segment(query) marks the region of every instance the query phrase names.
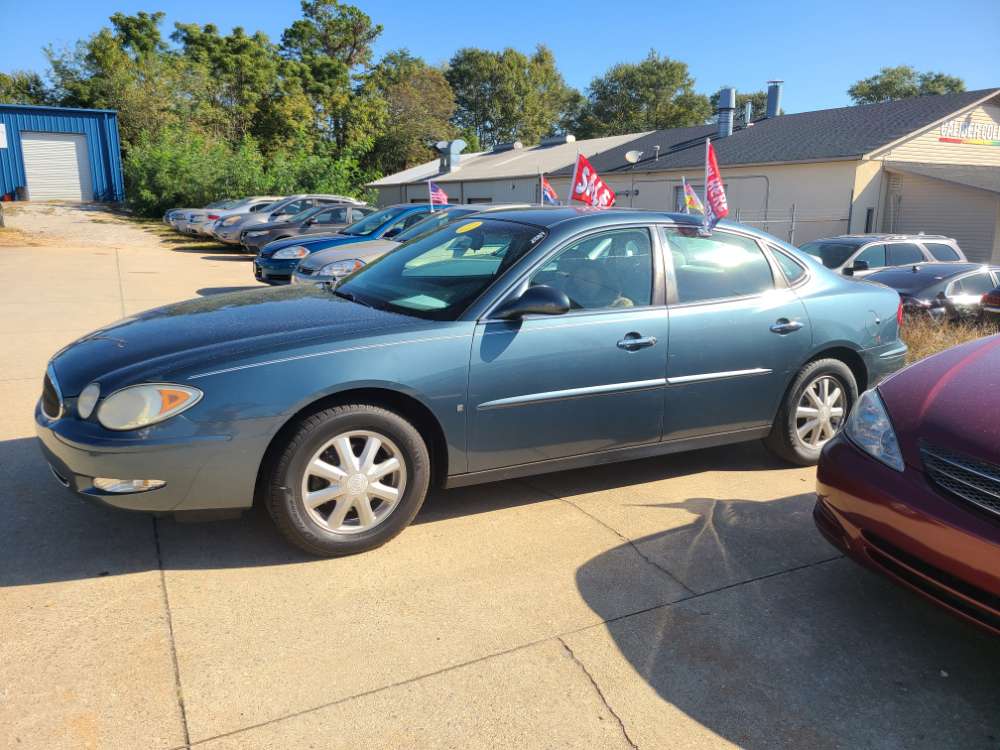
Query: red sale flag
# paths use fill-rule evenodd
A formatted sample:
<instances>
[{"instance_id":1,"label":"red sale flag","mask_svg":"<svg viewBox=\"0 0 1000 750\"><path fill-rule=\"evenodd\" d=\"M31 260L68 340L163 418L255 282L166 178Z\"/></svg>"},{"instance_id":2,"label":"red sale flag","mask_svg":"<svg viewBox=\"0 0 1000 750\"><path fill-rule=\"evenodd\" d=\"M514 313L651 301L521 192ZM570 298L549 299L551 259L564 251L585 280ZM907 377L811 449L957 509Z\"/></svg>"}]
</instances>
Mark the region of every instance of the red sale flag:
<instances>
[{"instance_id":1,"label":"red sale flag","mask_svg":"<svg viewBox=\"0 0 1000 750\"><path fill-rule=\"evenodd\" d=\"M715 226L717 222L728 215L729 211L723 183L716 158L714 148L709 139L706 139L705 193L705 212L704 227L708 232Z\"/></svg>"},{"instance_id":2,"label":"red sale flag","mask_svg":"<svg viewBox=\"0 0 1000 750\"><path fill-rule=\"evenodd\" d=\"M571 200L579 201L595 207L604 208L614 206L616 195L597 173L585 156L580 153L574 170L570 193Z\"/></svg>"}]
</instances>

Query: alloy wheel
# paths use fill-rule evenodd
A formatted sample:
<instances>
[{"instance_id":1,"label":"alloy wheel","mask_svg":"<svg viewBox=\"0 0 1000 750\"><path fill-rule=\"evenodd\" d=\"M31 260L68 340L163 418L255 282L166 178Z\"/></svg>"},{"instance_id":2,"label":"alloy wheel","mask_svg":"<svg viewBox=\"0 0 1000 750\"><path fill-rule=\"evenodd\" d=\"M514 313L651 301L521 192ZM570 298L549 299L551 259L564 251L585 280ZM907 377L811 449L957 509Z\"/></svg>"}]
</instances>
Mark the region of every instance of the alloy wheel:
<instances>
[{"instance_id":1,"label":"alloy wheel","mask_svg":"<svg viewBox=\"0 0 1000 750\"><path fill-rule=\"evenodd\" d=\"M795 427L797 436L803 445L813 448L820 448L836 434L843 424L846 414L846 397L845 390L838 379L829 375L823 375L811 381L804 390L795 410Z\"/></svg>"},{"instance_id":2,"label":"alloy wheel","mask_svg":"<svg viewBox=\"0 0 1000 750\"><path fill-rule=\"evenodd\" d=\"M308 462L301 482L301 496L305 509L313 521L326 530L342 534L354 534L367 531L383 523L398 505L406 486L406 468L402 453L394 443L385 436L373 431L356 430L342 433L325 443Z\"/></svg>"}]
</instances>

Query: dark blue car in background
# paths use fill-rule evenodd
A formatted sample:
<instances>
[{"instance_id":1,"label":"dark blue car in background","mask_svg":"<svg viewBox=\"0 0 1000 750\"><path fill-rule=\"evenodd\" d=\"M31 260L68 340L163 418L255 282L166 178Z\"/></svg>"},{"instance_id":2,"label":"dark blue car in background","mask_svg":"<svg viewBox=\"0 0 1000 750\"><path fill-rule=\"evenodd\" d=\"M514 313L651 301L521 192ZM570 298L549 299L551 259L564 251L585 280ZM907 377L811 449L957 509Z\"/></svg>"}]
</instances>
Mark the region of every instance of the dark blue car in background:
<instances>
[{"instance_id":1,"label":"dark blue car in background","mask_svg":"<svg viewBox=\"0 0 1000 750\"><path fill-rule=\"evenodd\" d=\"M623 209L595 210L561 207L508 210L468 217L401 246L341 280L335 288L299 285L201 298L141 313L83 337L51 359L35 416L42 449L58 481L85 497L120 508L160 512L233 511L261 502L288 539L314 555L341 555L372 549L401 532L416 515L432 483L457 486L757 439L791 463L814 463L862 392L902 365L907 349L899 339L899 294L885 286L848 279L772 236L724 221L705 237L695 216Z\"/></svg>"},{"instance_id":2,"label":"dark blue car in background","mask_svg":"<svg viewBox=\"0 0 1000 750\"><path fill-rule=\"evenodd\" d=\"M314 251L351 243L382 238L391 238L423 219L431 211L431 205L425 204L400 204L387 207L348 226L335 235L320 238L296 237L274 242L263 247L254 260L254 273L257 280L265 283L274 284L288 283L298 262Z\"/></svg>"}]
</instances>

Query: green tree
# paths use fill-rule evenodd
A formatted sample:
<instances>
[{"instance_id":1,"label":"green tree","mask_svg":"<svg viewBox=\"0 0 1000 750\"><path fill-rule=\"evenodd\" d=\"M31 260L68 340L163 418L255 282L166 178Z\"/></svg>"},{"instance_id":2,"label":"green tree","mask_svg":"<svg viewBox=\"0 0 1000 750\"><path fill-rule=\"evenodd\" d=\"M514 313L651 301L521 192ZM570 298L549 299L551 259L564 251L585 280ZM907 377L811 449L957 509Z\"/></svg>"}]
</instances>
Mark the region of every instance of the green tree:
<instances>
[{"instance_id":1,"label":"green tree","mask_svg":"<svg viewBox=\"0 0 1000 750\"><path fill-rule=\"evenodd\" d=\"M475 134L477 141L486 146L513 140L536 143L543 137L559 130L567 107L573 100L574 91L566 85L556 66L554 57L547 47L539 45L531 56L509 48L500 52L471 48L460 49L450 60L445 75L455 95L456 111L453 121L459 130Z\"/></svg>"},{"instance_id":2,"label":"green tree","mask_svg":"<svg viewBox=\"0 0 1000 750\"><path fill-rule=\"evenodd\" d=\"M579 114L575 129L577 135L592 137L703 124L711 115L712 109L708 97L694 92L694 82L685 63L658 54L651 50L645 59L638 63L619 63L592 81L587 92L587 100Z\"/></svg>"},{"instance_id":3,"label":"green tree","mask_svg":"<svg viewBox=\"0 0 1000 750\"><path fill-rule=\"evenodd\" d=\"M849 88L847 92L855 104L876 103L918 96L961 92L965 90L965 82L960 78L936 72L919 72L911 66L883 67L878 74L858 81Z\"/></svg>"},{"instance_id":4,"label":"green tree","mask_svg":"<svg viewBox=\"0 0 1000 750\"><path fill-rule=\"evenodd\" d=\"M380 172L394 172L433 159L435 154L430 144L437 141L454 137L457 133L451 121L455 111L453 92L442 71L427 64L404 49L387 53L372 70L368 83L374 95L382 98L386 106L386 122L383 132L376 139L367 163Z\"/></svg>"},{"instance_id":5,"label":"green tree","mask_svg":"<svg viewBox=\"0 0 1000 750\"><path fill-rule=\"evenodd\" d=\"M28 71L13 71L9 73L0 72L0 103L15 104L29 104L44 105L52 103L51 95L42 78L37 73Z\"/></svg>"}]
</instances>

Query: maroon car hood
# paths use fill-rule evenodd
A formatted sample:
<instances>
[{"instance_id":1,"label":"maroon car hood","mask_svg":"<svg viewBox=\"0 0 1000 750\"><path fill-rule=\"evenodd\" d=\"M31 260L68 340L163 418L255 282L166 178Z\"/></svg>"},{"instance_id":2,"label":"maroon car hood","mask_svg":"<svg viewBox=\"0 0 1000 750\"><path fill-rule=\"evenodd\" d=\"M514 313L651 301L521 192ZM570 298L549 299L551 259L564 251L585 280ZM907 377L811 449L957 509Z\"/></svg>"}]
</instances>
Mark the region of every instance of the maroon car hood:
<instances>
[{"instance_id":1,"label":"maroon car hood","mask_svg":"<svg viewBox=\"0 0 1000 750\"><path fill-rule=\"evenodd\" d=\"M962 345L933 356L901 371L880 385L879 389L893 423L905 462L915 467L922 466L919 450L921 441L973 456L994 464L1000 464L1000 336L992 336Z\"/></svg>"}]
</instances>

